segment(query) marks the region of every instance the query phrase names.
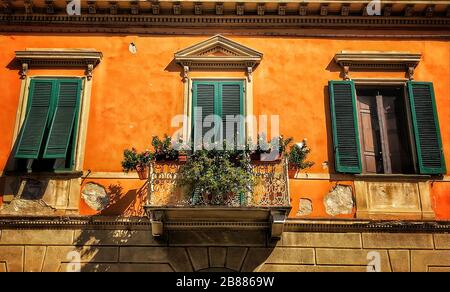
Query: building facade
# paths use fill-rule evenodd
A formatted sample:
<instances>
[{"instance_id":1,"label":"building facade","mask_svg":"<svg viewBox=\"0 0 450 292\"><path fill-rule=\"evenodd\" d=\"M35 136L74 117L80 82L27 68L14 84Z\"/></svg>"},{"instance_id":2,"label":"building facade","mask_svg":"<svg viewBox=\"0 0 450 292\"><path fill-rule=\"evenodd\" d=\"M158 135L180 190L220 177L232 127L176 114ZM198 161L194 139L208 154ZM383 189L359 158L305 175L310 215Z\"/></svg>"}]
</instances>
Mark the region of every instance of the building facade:
<instances>
[{"instance_id":1,"label":"building facade","mask_svg":"<svg viewBox=\"0 0 450 292\"><path fill-rule=\"evenodd\" d=\"M450 128L450 1L219 1L74 1L2 0L0 14L0 81L2 102L0 160L0 271L72 271L79 261L82 271L198 271L203 270L250 271L366 271L371 262L369 252L379 253L381 271L450 271ZM311 151L307 158L315 164L305 170L291 171L284 159L277 163L259 162L254 165L253 174L260 179L246 204L207 204L201 208L183 202L174 186L180 163L152 163L148 180L140 180L136 172L123 173L121 163L124 149L135 147L140 150L150 148L152 136L176 133L186 139L193 136L196 106L217 115L242 115L246 119L239 133L246 139L258 137L266 116L268 129L307 144Z\"/></svg>"}]
</instances>

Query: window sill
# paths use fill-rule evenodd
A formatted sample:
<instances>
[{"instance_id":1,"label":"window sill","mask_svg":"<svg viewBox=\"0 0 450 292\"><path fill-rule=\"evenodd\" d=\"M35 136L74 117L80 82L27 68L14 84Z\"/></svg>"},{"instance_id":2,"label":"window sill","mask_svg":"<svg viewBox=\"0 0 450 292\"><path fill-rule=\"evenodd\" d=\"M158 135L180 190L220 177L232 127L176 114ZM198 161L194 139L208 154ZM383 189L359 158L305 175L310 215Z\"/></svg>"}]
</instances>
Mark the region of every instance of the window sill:
<instances>
[{"instance_id":1,"label":"window sill","mask_svg":"<svg viewBox=\"0 0 450 292\"><path fill-rule=\"evenodd\" d=\"M16 177L36 179L49 178L61 179L80 178L82 177L83 173L82 171L65 171L43 172L27 172L15 171L11 171L9 172L5 172L4 175L6 177Z\"/></svg>"},{"instance_id":2,"label":"window sill","mask_svg":"<svg viewBox=\"0 0 450 292\"><path fill-rule=\"evenodd\" d=\"M413 174L355 174L355 178L368 179L389 180L429 180L433 177L431 175Z\"/></svg>"}]
</instances>

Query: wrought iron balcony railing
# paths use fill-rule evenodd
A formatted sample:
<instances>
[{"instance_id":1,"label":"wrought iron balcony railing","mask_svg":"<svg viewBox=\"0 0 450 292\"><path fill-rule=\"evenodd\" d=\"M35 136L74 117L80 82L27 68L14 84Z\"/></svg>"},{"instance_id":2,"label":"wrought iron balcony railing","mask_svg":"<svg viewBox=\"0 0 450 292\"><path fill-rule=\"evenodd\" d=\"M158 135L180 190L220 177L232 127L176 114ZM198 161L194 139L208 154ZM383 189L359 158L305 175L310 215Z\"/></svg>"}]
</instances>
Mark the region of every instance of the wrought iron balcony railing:
<instances>
[{"instance_id":1,"label":"wrought iron balcony railing","mask_svg":"<svg viewBox=\"0 0 450 292\"><path fill-rule=\"evenodd\" d=\"M206 206L237 207L264 207L268 208L285 207L290 207L289 190L287 164L284 159L276 162L266 162L256 161L252 162L252 173L256 184L245 194L233 195L215 195L211 196L201 195L193 195L186 192L186 190L177 183L180 173L180 167L183 165L178 162L153 162L150 166L149 179L149 191L147 201L147 207L183 207Z\"/></svg>"}]
</instances>

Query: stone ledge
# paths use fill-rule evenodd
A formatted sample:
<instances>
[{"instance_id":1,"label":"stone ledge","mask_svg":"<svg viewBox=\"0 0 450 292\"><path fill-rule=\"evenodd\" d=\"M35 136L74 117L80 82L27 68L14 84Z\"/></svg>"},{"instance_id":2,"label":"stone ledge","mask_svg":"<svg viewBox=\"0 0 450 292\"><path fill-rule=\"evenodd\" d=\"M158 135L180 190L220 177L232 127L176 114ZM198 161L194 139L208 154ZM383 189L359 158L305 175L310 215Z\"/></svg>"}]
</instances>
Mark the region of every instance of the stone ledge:
<instances>
[{"instance_id":1,"label":"stone ledge","mask_svg":"<svg viewBox=\"0 0 450 292\"><path fill-rule=\"evenodd\" d=\"M377 221L350 219L337 220L335 219L313 219L291 220L287 219L285 225L285 232L320 232L324 233L341 232L357 232L398 233L450 233L450 222L422 221ZM99 228L111 230L132 228L142 230L151 230L151 225L150 220L146 217L118 217L94 216L0 216L0 230L15 229L95 229ZM168 224L168 230L195 230L200 229L205 230L214 229L210 222L198 222L174 224ZM245 222L237 222L235 227L224 224L233 230L238 224L242 230L250 229L257 230L265 230L269 228L269 224L265 223ZM221 224L225 222L217 222L218 226Z\"/></svg>"}]
</instances>

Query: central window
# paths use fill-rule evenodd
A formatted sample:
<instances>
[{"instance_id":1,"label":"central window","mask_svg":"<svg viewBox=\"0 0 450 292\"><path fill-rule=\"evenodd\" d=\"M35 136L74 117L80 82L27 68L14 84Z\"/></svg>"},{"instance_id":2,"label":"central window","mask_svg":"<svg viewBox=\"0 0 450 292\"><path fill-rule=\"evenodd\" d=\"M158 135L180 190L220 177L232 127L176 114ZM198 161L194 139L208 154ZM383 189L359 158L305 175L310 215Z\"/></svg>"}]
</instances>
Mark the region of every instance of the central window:
<instances>
[{"instance_id":1,"label":"central window","mask_svg":"<svg viewBox=\"0 0 450 292\"><path fill-rule=\"evenodd\" d=\"M405 101L404 86L390 87L386 87L356 86L357 100L357 109L359 117L359 121L362 162L363 169L365 173L402 173L406 174L410 173L414 173L414 164L412 158L410 131L407 114L407 104Z\"/></svg>"},{"instance_id":2,"label":"central window","mask_svg":"<svg viewBox=\"0 0 450 292\"><path fill-rule=\"evenodd\" d=\"M192 131L195 144L222 143L225 141L234 145L244 145L245 134L244 119L244 82L241 80L193 80L192 123L193 127Z\"/></svg>"}]
</instances>

